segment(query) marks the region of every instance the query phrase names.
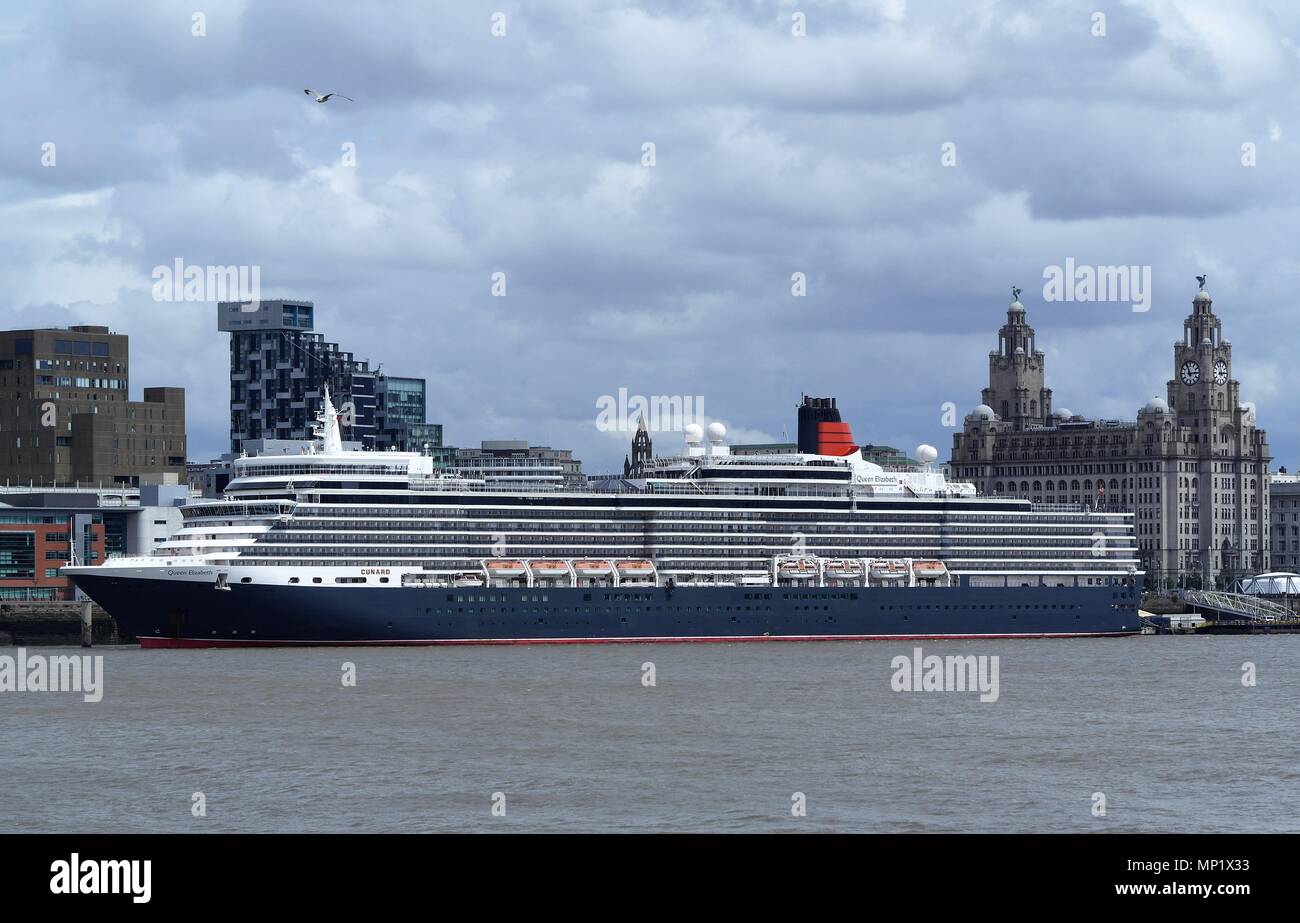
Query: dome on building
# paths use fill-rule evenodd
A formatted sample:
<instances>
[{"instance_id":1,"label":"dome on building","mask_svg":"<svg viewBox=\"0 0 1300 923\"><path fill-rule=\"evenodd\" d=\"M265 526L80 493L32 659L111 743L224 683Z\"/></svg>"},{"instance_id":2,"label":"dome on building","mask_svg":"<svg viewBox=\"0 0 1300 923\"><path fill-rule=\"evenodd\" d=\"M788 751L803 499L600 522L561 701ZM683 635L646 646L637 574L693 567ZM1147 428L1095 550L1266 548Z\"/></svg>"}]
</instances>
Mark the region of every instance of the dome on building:
<instances>
[{"instance_id":1,"label":"dome on building","mask_svg":"<svg viewBox=\"0 0 1300 923\"><path fill-rule=\"evenodd\" d=\"M1201 342L1203 346L1212 346L1212 340L1208 337L1204 337Z\"/></svg>"},{"instance_id":2,"label":"dome on building","mask_svg":"<svg viewBox=\"0 0 1300 923\"><path fill-rule=\"evenodd\" d=\"M968 419L972 419L989 421L993 421L997 419L995 414L992 408L985 404L980 404L968 415Z\"/></svg>"},{"instance_id":3,"label":"dome on building","mask_svg":"<svg viewBox=\"0 0 1300 923\"><path fill-rule=\"evenodd\" d=\"M1212 300L1208 292L1201 288L1194 297L1194 304L1206 303L1210 303Z\"/></svg>"},{"instance_id":4,"label":"dome on building","mask_svg":"<svg viewBox=\"0 0 1300 923\"><path fill-rule=\"evenodd\" d=\"M1158 396L1154 396L1145 404L1144 411L1151 412L1167 413L1169 409L1167 402L1162 398Z\"/></svg>"},{"instance_id":5,"label":"dome on building","mask_svg":"<svg viewBox=\"0 0 1300 923\"><path fill-rule=\"evenodd\" d=\"M1009 311L1017 313L1024 313L1025 309L1022 303L1016 298L1009 306Z\"/></svg>"},{"instance_id":6,"label":"dome on building","mask_svg":"<svg viewBox=\"0 0 1300 923\"><path fill-rule=\"evenodd\" d=\"M1057 410L1053 413L1053 417L1058 420L1067 421L1074 416L1072 412L1066 408L1062 408Z\"/></svg>"}]
</instances>

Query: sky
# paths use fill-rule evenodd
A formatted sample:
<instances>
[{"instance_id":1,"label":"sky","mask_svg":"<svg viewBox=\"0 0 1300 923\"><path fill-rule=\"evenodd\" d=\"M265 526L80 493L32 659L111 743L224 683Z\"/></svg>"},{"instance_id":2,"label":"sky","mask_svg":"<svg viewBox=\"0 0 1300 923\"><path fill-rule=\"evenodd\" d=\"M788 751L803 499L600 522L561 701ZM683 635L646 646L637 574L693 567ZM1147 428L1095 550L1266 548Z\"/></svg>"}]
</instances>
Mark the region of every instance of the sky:
<instances>
[{"instance_id":1,"label":"sky","mask_svg":"<svg viewBox=\"0 0 1300 923\"><path fill-rule=\"evenodd\" d=\"M590 474L620 467L632 435L601 424L601 402L619 394L697 398L733 441L792 440L800 395L835 395L859 442L951 450L952 425L978 403L1014 284L1045 353L1054 406L1092 417L1128 419L1174 375L1172 347L1205 273L1245 401L1254 402L1278 466L1300 463L1295 422L1300 140L1300 6L1284 2L738 2L215 2L6 2L0 9L0 312L4 328L99 323L130 336L132 399L148 386L184 386L191 461L229 451L228 335L217 332L213 301L157 301L153 270L173 264L258 267L263 296L314 300L317 331L387 372L428 378L428 416L451 446L507 437L573 449ZM1149 300L1045 301L1045 272L1070 265L1150 267ZM680 432L657 433L657 451L680 447ZM316 104L304 87L351 96Z\"/></svg>"}]
</instances>

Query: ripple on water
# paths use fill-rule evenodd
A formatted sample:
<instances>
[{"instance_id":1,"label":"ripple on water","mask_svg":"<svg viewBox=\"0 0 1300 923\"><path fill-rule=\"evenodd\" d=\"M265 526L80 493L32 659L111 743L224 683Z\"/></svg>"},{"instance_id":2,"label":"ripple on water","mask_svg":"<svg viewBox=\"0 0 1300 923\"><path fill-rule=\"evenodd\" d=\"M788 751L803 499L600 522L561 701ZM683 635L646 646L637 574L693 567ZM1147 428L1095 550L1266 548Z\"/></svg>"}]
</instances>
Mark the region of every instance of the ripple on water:
<instances>
[{"instance_id":1,"label":"ripple on water","mask_svg":"<svg viewBox=\"0 0 1300 923\"><path fill-rule=\"evenodd\" d=\"M1114 641L923 642L924 652L998 655L1001 695L991 704L961 693L894 693L890 660L914 644L865 643L350 650L156 651L104 648L106 696L96 705L72 696L5 693L0 705L0 777L6 781L2 831L765 831L1300 831L1300 808L1275 793L1298 778L1291 715L1300 687L1300 635L1242 638L1138 638ZM357 664L357 687L341 687L344 660ZM191 795L206 795L208 817L192 818ZM1258 686L1239 683L1244 662L1256 664ZM655 662L657 686L643 687L641 664ZM1197 779L1220 779L1230 766L1232 785L1188 786ZM1107 796L1106 818L1090 813L1096 791ZM807 817L790 814L795 792L806 798ZM505 795L506 816L491 813L496 791Z\"/></svg>"}]
</instances>

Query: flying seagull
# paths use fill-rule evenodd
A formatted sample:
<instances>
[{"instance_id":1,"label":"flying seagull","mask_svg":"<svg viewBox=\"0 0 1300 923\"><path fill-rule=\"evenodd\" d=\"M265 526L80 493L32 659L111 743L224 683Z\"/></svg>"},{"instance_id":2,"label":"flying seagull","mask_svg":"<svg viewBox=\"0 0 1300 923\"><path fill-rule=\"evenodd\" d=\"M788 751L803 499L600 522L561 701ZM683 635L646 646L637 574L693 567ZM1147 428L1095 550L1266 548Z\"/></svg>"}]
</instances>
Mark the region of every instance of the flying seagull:
<instances>
[{"instance_id":1,"label":"flying seagull","mask_svg":"<svg viewBox=\"0 0 1300 923\"><path fill-rule=\"evenodd\" d=\"M304 93L310 96L314 97L315 102L320 103L325 103L335 97L351 101L356 101L339 93L320 93L311 89L305 89Z\"/></svg>"}]
</instances>

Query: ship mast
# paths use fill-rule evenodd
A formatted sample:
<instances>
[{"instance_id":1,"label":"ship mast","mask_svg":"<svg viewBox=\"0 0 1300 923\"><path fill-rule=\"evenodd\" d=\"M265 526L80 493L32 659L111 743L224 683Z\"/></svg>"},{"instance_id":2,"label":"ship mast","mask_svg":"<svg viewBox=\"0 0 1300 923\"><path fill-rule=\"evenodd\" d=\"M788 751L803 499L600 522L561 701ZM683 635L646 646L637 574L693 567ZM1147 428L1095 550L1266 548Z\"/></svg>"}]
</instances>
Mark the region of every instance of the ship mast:
<instances>
[{"instance_id":1,"label":"ship mast","mask_svg":"<svg viewBox=\"0 0 1300 923\"><path fill-rule=\"evenodd\" d=\"M313 436L322 440L322 454L337 454L342 452L342 442L339 423L339 415L330 397L328 386L324 386L323 395L323 409L317 412L317 422L313 428Z\"/></svg>"}]
</instances>

